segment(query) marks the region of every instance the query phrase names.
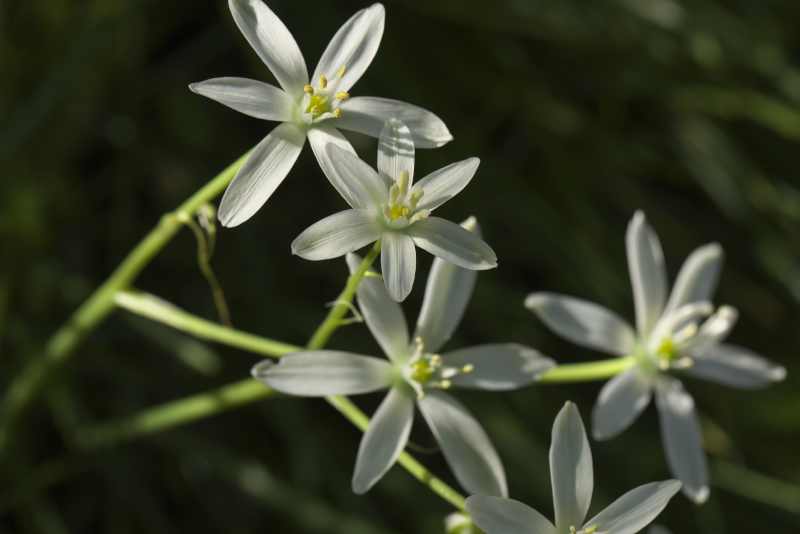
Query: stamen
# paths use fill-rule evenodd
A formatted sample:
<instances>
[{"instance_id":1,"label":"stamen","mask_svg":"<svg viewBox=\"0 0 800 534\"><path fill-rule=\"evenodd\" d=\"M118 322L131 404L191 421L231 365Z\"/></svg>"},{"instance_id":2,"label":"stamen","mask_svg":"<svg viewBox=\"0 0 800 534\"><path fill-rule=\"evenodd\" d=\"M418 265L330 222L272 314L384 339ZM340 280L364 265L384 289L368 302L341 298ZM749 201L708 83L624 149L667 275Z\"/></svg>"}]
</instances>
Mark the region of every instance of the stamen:
<instances>
[{"instance_id":1,"label":"stamen","mask_svg":"<svg viewBox=\"0 0 800 534\"><path fill-rule=\"evenodd\" d=\"M337 70L336 75L337 78L342 78L344 75L346 71L346 67L347 66L343 65Z\"/></svg>"},{"instance_id":2,"label":"stamen","mask_svg":"<svg viewBox=\"0 0 800 534\"><path fill-rule=\"evenodd\" d=\"M342 115L342 111L340 108L336 108L333 112L334 119L335 118L339 119Z\"/></svg>"},{"instance_id":3,"label":"stamen","mask_svg":"<svg viewBox=\"0 0 800 534\"><path fill-rule=\"evenodd\" d=\"M303 88L304 93L311 95L315 94L314 93L314 89L313 86L309 84L305 84Z\"/></svg>"},{"instance_id":4,"label":"stamen","mask_svg":"<svg viewBox=\"0 0 800 534\"><path fill-rule=\"evenodd\" d=\"M337 100L344 101L350 98L350 94L344 91L340 91L335 94L335 97Z\"/></svg>"},{"instance_id":5,"label":"stamen","mask_svg":"<svg viewBox=\"0 0 800 534\"><path fill-rule=\"evenodd\" d=\"M467 364L462 367L461 372L464 374L469 374L473 372L474 370L474 365L472 364Z\"/></svg>"},{"instance_id":6,"label":"stamen","mask_svg":"<svg viewBox=\"0 0 800 534\"><path fill-rule=\"evenodd\" d=\"M327 78L325 75L321 75L320 77L319 84L321 89L326 89L328 82Z\"/></svg>"}]
</instances>

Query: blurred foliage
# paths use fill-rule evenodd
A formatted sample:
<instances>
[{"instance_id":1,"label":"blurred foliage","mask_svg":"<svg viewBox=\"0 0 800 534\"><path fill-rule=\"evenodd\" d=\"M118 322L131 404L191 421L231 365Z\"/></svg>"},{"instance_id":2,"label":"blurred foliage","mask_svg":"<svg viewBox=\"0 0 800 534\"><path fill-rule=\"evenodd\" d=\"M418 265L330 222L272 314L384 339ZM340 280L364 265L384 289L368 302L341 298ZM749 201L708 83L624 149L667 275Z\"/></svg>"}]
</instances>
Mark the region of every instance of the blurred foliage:
<instances>
[{"instance_id":1,"label":"blurred foliage","mask_svg":"<svg viewBox=\"0 0 800 534\"><path fill-rule=\"evenodd\" d=\"M800 342L798 322L800 186L795 158L800 140L800 3L790 0L611 0L597 3L580 0L389 0L386 32L377 60L352 93L402 98L433 110L446 120L456 140L443 149L418 153L417 168L423 173L470 155L483 158L478 177L442 214L455 220L476 213L500 259L500 269L482 274L462 328L450 346L509 340L530 344L567 363L598 356L557 340L521 306L527 291L545 289L578 295L632 316L623 240L625 225L635 209L643 208L662 238L671 275L694 246L717 239L728 253L718 300L739 307L742 319L732 338L787 366L790 379L764 392L747 393L692 382L712 455L799 486L800 387L794 364ZM7 384L25 362L37 357L45 340L159 218L265 135L271 126L189 93L187 83L226 74L271 79L233 24L224 2L158 2L154 0L36 0L0 2L0 161L0 380ZM2 513L2 532L325 532L345 533L441 532L448 508L397 467L364 499L350 493L349 481L360 435L321 401L278 398L109 450L60 469L51 488ZM67 452L83 427L247 376L255 356L197 342L119 312L101 327L60 374L22 429L14 481L2 484L6 496L29 480L29 470ZM301 344L335 297L347 273L344 262L305 262L289 255L289 243L306 225L343 206L307 151L266 209L236 231L221 231L213 263L238 328ZM545 512L550 509L546 452L552 420L564 400L574 399L587 418L600 384L533 388L507 395L471 394L461 396L480 415L506 463L513 495ZM676 499L659 522L680 533L798 532L800 516L763 503L774 495L728 473L704 508ZM668 477L652 407L634 427L612 442L593 445L598 485L597 509L636 484ZM209 318L215 317L212 297L196 262L195 240L187 229L144 273L137 285ZM336 29L362 2L273 0L270 4L292 31L312 66ZM349 326L336 335L332 346L362 351L378 350L363 326ZM374 162L375 140L350 136L364 159ZM405 309L415 318L428 257ZM451 481L439 454L421 458ZM421 424L412 438L424 446L434 441ZM377 399L357 401L371 411Z\"/></svg>"}]
</instances>

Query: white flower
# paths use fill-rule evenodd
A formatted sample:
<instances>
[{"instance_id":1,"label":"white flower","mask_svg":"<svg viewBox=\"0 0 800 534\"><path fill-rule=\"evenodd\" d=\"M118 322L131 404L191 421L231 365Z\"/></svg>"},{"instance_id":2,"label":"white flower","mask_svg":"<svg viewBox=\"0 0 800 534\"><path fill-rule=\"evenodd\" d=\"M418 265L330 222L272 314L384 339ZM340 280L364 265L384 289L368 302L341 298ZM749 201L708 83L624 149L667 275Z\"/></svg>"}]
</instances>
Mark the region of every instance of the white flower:
<instances>
[{"instance_id":1,"label":"white flower","mask_svg":"<svg viewBox=\"0 0 800 534\"><path fill-rule=\"evenodd\" d=\"M661 425L663 443L672 473L683 482L683 492L700 504L708 498L708 476L700 429L692 398L675 377L684 374L746 389L762 387L783 379L786 370L744 348L722 342L735 324L737 311L727 305L715 309L709 302L716 287L722 260L722 250L717 243L698 248L686 260L669 295L663 255L659 239L641 212L637 212L629 224L626 240L629 269L633 288L636 317L636 331L617 315L601 306L570 297L546 293L531 294L525 303L554 332L578 344L612 354L636 356L637 365L609 381L602 390L593 411L593 437L600 440L612 438L627 428L648 405L654 391Z\"/></svg>"},{"instance_id":2,"label":"white flower","mask_svg":"<svg viewBox=\"0 0 800 534\"><path fill-rule=\"evenodd\" d=\"M352 484L355 493L365 493L389 470L407 443L412 424L415 401L431 429L458 481L471 492L494 495L507 495L505 474L500 460L486 433L465 407L444 391L452 387L472 388L495 391L512 390L532 383L537 375L552 366L552 361L543 357L535 350L515 344L489 344L440 354L436 352L451 336L461 319L475 282L476 273L436 259L432 267L414 336L410 339L405 318L400 306L390 298L383 283L375 276L367 276L360 283L357 294L358 302L367 325L389 360L332 350L307 351L285 356L276 364L265 362L254 367L253 375L278 391L301 396L349 395L389 389L389 393L376 412L360 444ZM355 271L361 259L351 254L347 258L351 271Z\"/></svg>"},{"instance_id":3,"label":"white flower","mask_svg":"<svg viewBox=\"0 0 800 534\"><path fill-rule=\"evenodd\" d=\"M378 151L378 172L354 155L333 145L326 149L332 166L327 170L330 181L352 208L322 219L304 231L292 244L292 252L308 260L321 260L339 257L380 239L382 244L381 265L385 284L391 296L397 301L403 301L411 291L416 271L416 246L466 269L482 270L496 267L496 257L492 249L478 236L447 220L429 216L431 212L457 194L471 181L479 165L478 158L470 158L450 165L426 176L414 184L414 141L408 126L396 119L388 120L380 136Z\"/></svg>"},{"instance_id":4,"label":"white flower","mask_svg":"<svg viewBox=\"0 0 800 534\"><path fill-rule=\"evenodd\" d=\"M474 522L488 534L635 534L657 517L680 488L680 482L673 480L646 484L628 492L587 522L585 518L589 508L594 485L591 453L581 417L573 403L567 402L558 415L553 426L550 454L550 469L555 515L555 526L539 512L520 502L510 499L479 495L468 498L466 504Z\"/></svg>"},{"instance_id":5,"label":"white flower","mask_svg":"<svg viewBox=\"0 0 800 534\"><path fill-rule=\"evenodd\" d=\"M331 143L353 152L353 148L337 128L355 131L377 137L386 119L399 116L413 128L417 146L430 148L440 146L453 139L443 121L429 111L400 101L371 97L350 98L348 91L362 76L377 52L384 30L385 12L381 3L355 13L336 33L323 54L310 81L305 61L292 35L276 15L260 0L229 0L229 6L234 19L241 32L277 80L281 88L263 82L233 77L217 78L189 85L192 91L253 117L282 123L256 146L226 191L219 210L219 218L224 226L233 227L245 222L264 204L288 174L300 154L307 136L323 171L329 165L324 148Z\"/></svg>"}]
</instances>

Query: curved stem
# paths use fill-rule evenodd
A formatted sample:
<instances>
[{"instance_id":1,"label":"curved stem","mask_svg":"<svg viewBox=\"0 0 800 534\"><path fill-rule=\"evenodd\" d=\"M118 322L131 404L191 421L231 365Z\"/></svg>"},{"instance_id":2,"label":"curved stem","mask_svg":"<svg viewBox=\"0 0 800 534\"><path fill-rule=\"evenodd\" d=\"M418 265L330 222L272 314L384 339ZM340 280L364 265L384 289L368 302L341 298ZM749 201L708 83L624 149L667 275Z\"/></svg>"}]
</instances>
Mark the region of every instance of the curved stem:
<instances>
[{"instance_id":1,"label":"curved stem","mask_svg":"<svg viewBox=\"0 0 800 534\"><path fill-rule=\"evenodd\" d=\"M115 296L115 301L118 306L140 316L153 320L190 334L202 339L219 342L223 344L270 357L279 357L286 354L303 350L301 347L265 338L230 328L208 320L197 317L158 297L145 293L129 291L121 291Z\"/></svg>"},{"instance_id":2,"label":"curved stem","mask_svg":"<svg viewBox=\"0 0 800 534\"><path fill-rule=\"evenodd\" d=\"M210 391L154 407L115 422L88 429L80 440L82 447L90 449L107 446L200 419L274 395L275 391L251 378ZM252 351L265 356L277 358L288 353L297 352L302 348L235 330L194 316L152 295L123 291L116 298L118 305L132 312L201 338ZM378 241L348 280L334 306L312 336L307 346L310 350L324 347L336 329L344 323L344 318L351 306L359 284L380 254L380 244ZM398 461L409 473L438 495L458 509L464 511L465 497L434 475L410 454L402 452ZM326 401L362 432L367 430L370 418L345 396L329 396Z\"/></svg>"},{"instance_id":3,"label":"curved stem","mask_svg":"<svg viewBox=\"0 0 800 534\"><path fill-rule=\"evenodd\" d=\"M584 363L559 365L548 370L538 376L537 382L548 383L584 382L588 381L601 380L613 377L635 365L636 361L635 357L631 356L625 356L617 358Z\"/></svg>"},{"instance_id":4,"label":"curved stem","mask_svg":"<svg viewBox=\"0 0 800 534\"><path fill-rule=\"evenodd\" d=\"M114 298L117 292L127 288L150 262L171 240L183 226L182 220L193 215L201 206L218 196L225 189L247 157L247 153L219 174L177 208L174 212L164 215L159 223L129 254L105 282L75 311L71 317L50 339L45 348L43 356L31 362L11 384L6 393L0 412L0 454L7 447L10 433L24 411L33 401L55 369L64 364L84 337L109 315L114 308Z\"/></svg>"}]
</instances>

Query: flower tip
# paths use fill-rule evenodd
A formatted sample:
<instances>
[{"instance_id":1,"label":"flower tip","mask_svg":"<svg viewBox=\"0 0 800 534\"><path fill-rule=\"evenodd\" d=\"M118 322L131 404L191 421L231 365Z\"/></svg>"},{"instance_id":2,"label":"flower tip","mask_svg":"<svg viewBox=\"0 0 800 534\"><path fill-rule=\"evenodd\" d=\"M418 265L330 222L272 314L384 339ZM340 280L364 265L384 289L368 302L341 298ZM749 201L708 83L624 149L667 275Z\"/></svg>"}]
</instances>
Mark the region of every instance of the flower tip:
<instances>
[{"instance_id":1,"label":"flower tip","mask_svg":"<svg viewBox=\"0 0 800 534\"><path fill-rule=\"evenodd\" d=\"M787 374L786 368L782 366L774 366L770 371L768 375L771 381L776 382L782 381L786 378Z\"/></svg>"},{"instance_id":2,"label":"flower tip","mask_svg":"<svg viewBox=\"0 0 800 534\"><path fill-rule=\"evenodd\" d=\"M537 311L545 302L546 298L544 294L540 293L530 293L526 298L524 302L525 307L532 311Z\"/></svg>"},{"instance_id":3,"label":"flower tip","mask_svg":"<svg viewBox=\"0 0 800 534\"><path fill-rule=\"evenodd\" d=\"M259 363L252 367L251 372L252 377L263 382L266 381L267 376L269 371L276 363L272 361L266 360Z\"/></svg>"},{"instance_id":4,"label":"flower tip","mask_svg":"<svg viewBox=\"0 0 800 534\"><path fill-rule=\"evenodd\" d=\"M708 500L710 493L709 486L703 486L696 489L692 489L685 487L687 486L682 486L685 494L687 495L694 504L699 506L703 504Z\"/></svg>"}]
</instances>

